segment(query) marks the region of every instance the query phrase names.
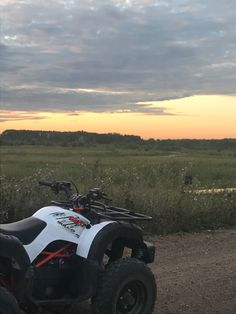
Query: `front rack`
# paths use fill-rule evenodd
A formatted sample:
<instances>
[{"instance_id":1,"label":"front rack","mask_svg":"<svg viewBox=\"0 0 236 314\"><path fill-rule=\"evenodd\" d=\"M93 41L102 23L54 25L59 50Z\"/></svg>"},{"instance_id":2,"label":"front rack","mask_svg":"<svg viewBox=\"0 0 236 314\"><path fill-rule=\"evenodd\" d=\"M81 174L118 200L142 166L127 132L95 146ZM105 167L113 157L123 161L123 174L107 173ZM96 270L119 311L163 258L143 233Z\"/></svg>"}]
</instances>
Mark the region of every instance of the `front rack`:
<instances>
[{"instance_id":1,"label":"front rack","mask_svg":"<svg viewBox=\"0 0 236 314\"><path fill-rule=\"evenodd\" d=\"M147 221L152 220L152 217L147 215L135 212L134 211L119 207L110 206L98 201L93 201L86 205L84 214L88 214L88 213L92 212L94 216L100 219L107 219L117 221L127 221L131 222L138 221ZM51 203L53 205L62 207L63 208L70 209L74 208L72 202L66 201L53 200Z\"/></svg>"},{"instance_id":2,"label":"front rack","mask_svg":"<svg viewBox=\"0 0 236 314\"><path fill-rule=\"evenodd\" d=\"M130 210L123 208L119 207L107 206L102 206L98 204L91 204L91 209L94 209L97 215L102 218L117 221L125 221L150 220L153 218L144 214L134 212Z\"/></svg>"}]
</instances>

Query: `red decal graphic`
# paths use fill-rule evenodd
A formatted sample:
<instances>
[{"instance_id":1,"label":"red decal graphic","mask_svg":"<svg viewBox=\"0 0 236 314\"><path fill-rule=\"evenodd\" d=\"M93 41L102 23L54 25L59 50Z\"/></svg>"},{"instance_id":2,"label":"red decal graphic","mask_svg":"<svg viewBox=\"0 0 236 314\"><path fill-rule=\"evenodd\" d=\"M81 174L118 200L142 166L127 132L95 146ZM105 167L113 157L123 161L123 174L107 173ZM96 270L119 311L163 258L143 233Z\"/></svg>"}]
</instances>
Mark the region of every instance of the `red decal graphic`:
<instances>
[{"instance_id":1,"label":"red decal graphic","mask_svg":"<svg viewBox=\"0 0 236 314\"><path fill-rule=\"evenodd\" d=\"M83 227L85 225L84 222L76 217L72 216L70 216L69 219L71 221L75 224Z\"/></svg>"}]
</instances>

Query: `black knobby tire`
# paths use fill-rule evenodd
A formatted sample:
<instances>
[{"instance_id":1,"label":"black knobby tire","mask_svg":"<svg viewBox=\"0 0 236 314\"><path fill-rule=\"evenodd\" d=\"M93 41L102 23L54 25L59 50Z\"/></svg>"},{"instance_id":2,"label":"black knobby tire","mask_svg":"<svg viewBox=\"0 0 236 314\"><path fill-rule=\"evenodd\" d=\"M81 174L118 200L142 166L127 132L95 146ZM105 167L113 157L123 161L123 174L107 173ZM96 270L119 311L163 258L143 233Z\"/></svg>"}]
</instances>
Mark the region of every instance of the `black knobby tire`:
<instances>
[{"instance_id":1,"label":"black knobby tire","mask_svg":"<svg viewBox=\"0 0 236 314\"><path fill-rule=\"evenodd\" d=\"M92 300L92 313L97 314L151 314L155 305L156 295L156 285L154 276L150 269L146 265L146 264L134 258L123 258L111 263L106 269L101 278L96 296Z\"/></svg>"},{"instance_id":2,"label":"black knobby tire","mask_svg":"<svg viewBox=\"0 0 236 314\"><path fill-rule=\"evenodd\" d=\"M18 305L17 301L13 295L5 288L1 286L0 287L0 314L18 314L22 313Z\"/></svg>"}]
</instances>

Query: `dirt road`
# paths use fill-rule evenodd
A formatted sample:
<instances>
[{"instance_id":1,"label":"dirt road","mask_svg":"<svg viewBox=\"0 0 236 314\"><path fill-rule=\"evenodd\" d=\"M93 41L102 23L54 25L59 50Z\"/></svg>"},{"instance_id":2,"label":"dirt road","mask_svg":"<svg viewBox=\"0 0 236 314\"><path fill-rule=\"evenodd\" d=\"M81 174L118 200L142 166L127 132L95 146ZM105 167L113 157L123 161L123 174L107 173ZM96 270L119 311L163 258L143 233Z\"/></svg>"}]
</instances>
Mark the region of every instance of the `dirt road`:
<instances>
[{"instance_id":1,"label":"dirt road","mask_svg":"<svg viewBox=\"0 0 236 314\"><path fill-rule=\"evenodd\" d=\"M154 313L157 314L236 314L236 229L234 230L222 230L214 232L207 232L196 234L192 234L161 236L156 236L149 239L156 245L157 251L156 263L152 265L152 269L156 276L158 287L158 298ZM80 312L84 314L90 313L86 304Z\"/></svg>"},{"instance_id":2,"label":"dirt road","mask_svg":"<svg viewBox=\"0 0 236 314\"><path fill-rule=\"evenodd\" d=\"M154 239L157 249L157 257L155 265L152 268L156 276L158 285L158 299L154 313L163 314L193 314L214 314L218 313L231 314L236 314L236 230L220 231L196 234L174 235L159 237Z\"/></svg>"}]
</instances>

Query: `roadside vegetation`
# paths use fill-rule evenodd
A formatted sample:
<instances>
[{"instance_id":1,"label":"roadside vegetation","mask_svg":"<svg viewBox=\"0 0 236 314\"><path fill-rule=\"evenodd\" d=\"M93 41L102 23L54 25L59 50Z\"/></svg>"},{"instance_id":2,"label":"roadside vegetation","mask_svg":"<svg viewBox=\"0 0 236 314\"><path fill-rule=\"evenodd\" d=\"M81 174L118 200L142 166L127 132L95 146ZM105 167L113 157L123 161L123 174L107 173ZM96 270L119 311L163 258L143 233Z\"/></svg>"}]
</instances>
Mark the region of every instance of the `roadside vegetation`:
<instances>
[{"instance_id":1,"label":"roadside vegetation","mask_svg":"<svg viewBox=\"0 0 236 314\"><path fill-rule=\"evenodd\" d=\"M110 149L99 147L84 148L76 147L20 146L1 146L1 220L5 222L17 220L28 216L41 207L49 204L50 199L58 198L46 189L38 186L38 180L73 180L79 188L81 193L86 193L91 187L101 187L113 199L113 203L118 206L122 206L151 215L154 220L146 226L148 231L159 234L187 231L188 232L236 225L236 193L229 193L198 195L191 191L202 188L223 188L236 186L236 158L234 152L200 151L170 152L154 150L131 150L114 148ZM193 177L193 185L184 185L185 175Z\"/></svg>"}]
</instances>

